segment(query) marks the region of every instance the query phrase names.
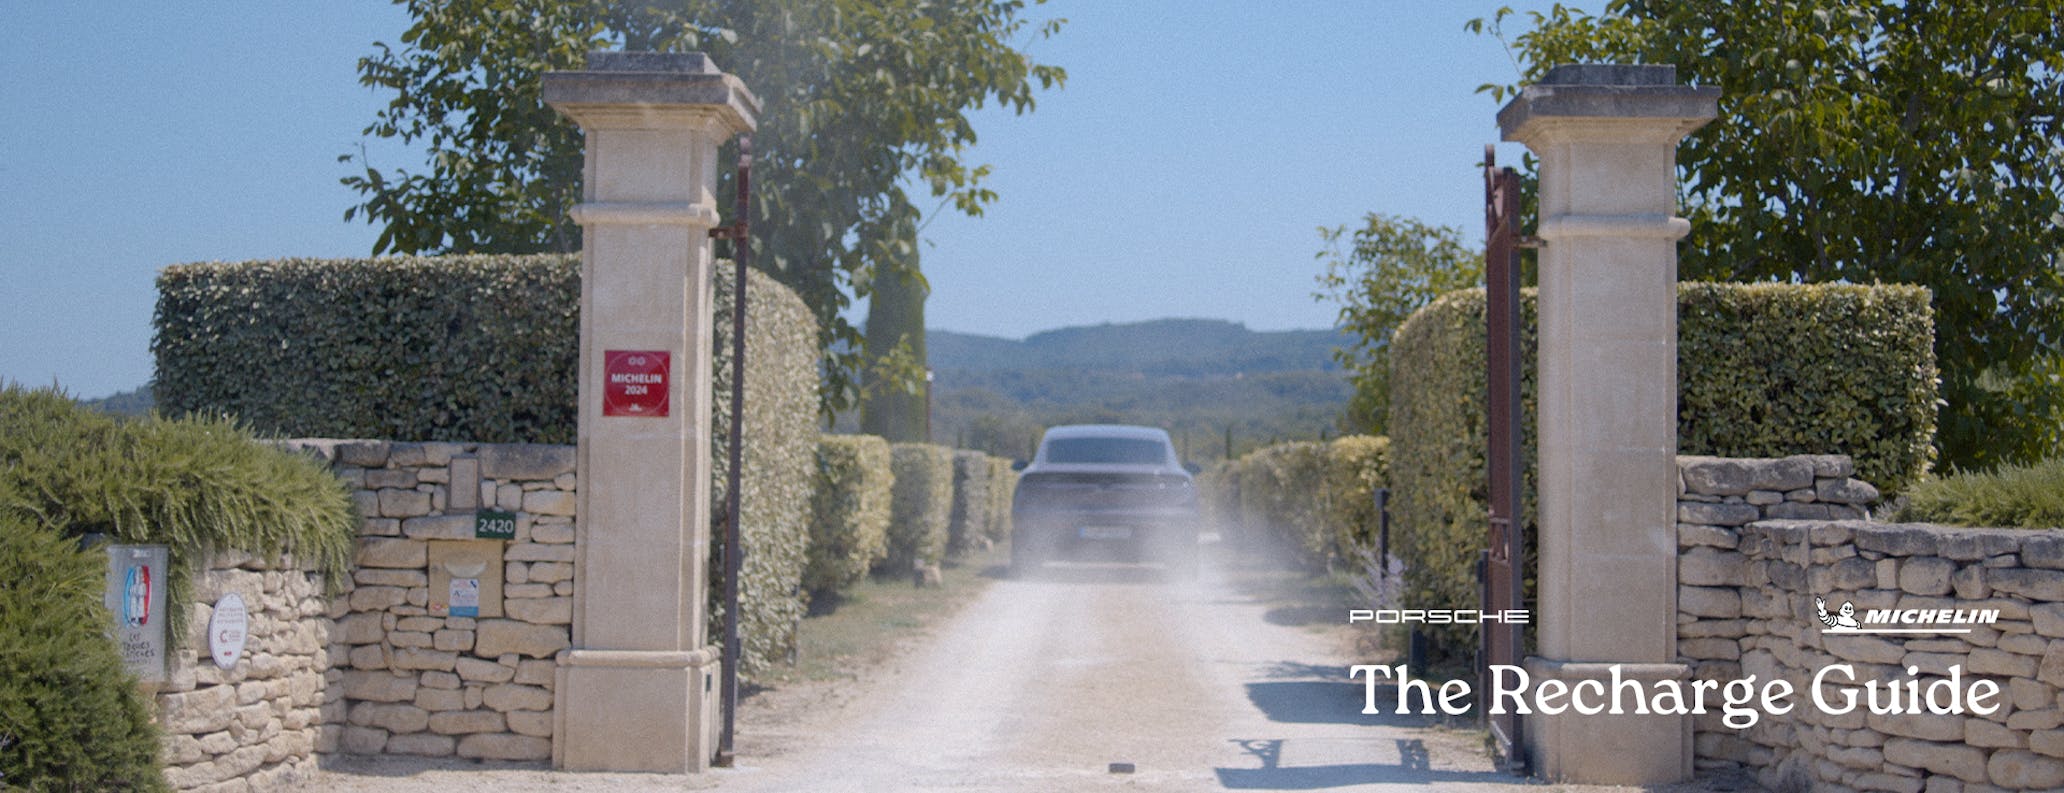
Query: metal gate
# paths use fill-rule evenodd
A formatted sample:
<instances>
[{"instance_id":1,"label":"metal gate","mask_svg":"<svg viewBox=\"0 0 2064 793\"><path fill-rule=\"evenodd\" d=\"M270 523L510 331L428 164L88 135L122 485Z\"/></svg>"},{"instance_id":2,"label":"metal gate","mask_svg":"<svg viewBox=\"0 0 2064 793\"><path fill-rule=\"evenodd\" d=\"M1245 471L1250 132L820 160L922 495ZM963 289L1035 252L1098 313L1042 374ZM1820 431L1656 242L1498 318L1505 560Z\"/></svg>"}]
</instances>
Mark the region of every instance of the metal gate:
<instances>
[{"instance_id":1,"label":"metal gate","mask_svg":"<svg viewBox=\"0 0 2064 793\"><path fill-rule=\"evenodd\" d=\"M1482 564L1482 612L1505 613L1524 608L1523 462L1521 386L1520 265L1520 177L1513 168L1497 168L1493 148L1486 145L1484 165L1486 212L1486 308L1489 510L1487 545ZM1490 693L1490 664L1519 665L1523 654L1523 623L1487 620L1481 623L1478 691ZM1524 772L1527 766L1521 717L1516 712L1486 716L1499 752L1513 771Z\"/></svg>"}]
</instances>

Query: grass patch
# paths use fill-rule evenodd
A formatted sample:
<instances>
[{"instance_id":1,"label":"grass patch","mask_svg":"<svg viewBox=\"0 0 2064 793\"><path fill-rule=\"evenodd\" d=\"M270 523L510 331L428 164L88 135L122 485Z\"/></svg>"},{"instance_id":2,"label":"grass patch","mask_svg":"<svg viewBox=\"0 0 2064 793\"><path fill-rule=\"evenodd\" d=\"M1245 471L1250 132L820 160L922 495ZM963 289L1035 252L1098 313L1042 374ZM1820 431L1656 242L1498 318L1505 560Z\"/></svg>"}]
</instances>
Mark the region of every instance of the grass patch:
<instances>
[{"instance_id":1,"label":"grass patch","mask_svg":"<svg viewBox=\"0 0 2064 793\"><path fill-rule=\"evenodd\" d=\"M758 676L763 684L847 680L890 659L906 642L927 634L931 628L947 620L1003 576L1008 548L1000 545L945 564L940 587L916 588L910 574L868 577L837 596L819 597L799 627L797 657L794 664L771 665Z\"/></svg>"},{"instance_id":2,"label":"grass patch","mask_svg":"<svg viewBox=\"0 0 2064 793\"><path fill-rule=\"evenodd\" d=\"M1907 493L1908 502L1898 515L1897 520L1940 523L1956 526L2043 529L2064 528L2064 457L2024 466L2007 465L1985 473L1962 473L1920 483Z\"/></svg>"}]
</instances>

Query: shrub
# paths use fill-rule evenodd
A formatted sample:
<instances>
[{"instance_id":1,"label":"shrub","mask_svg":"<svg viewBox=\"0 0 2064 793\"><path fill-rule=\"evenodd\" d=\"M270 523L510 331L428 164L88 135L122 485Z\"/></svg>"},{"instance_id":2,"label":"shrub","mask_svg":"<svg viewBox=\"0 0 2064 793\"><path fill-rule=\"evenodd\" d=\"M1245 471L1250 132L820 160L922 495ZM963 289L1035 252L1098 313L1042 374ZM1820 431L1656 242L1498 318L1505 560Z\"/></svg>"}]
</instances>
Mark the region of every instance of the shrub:
<instances>
[{"instance_id":1,"label":"shrub","mask_svg":"<svg viewBox=\"0 0 2064 793\"><path fill-rule=\"evenodd\" d=\"M816 427L818 370L817 330L812 313L794 292L759 271L748 270L747 301L744 438L740 528L744 550L740 580L742 656L741 673L750 676L788 658L796 649L796 628L807 608L804 584L819 433ZM716 280L715 338L711 510L714 537L723 538L727 520L728 446L732 424L730 394L734 372L731 339L734 286L729 267ZM712 619L721 619L721 591L712 587ZM721 583L721 554L712 553L713 583Z\"/></svg>"},{"instance_id":2,"label":"shrub","mask_svg":"<svg viewBox=\"0 0 2064 793\"><path fill-rule=\"evenodd\" d=\"M2047 529L2064 529L2064 457L2025 466L2004 466L1992 472L1959 474L1921 482L1909 490L1906 504L1899 512L1897 519L1976 527Z\"/></svg>"},{"instance_id":3,"label":"shrub","mask_svg":"<svg viewBox=\"0 0 2064 793\"><path fill-rule=\"evenodd\" d=\"M1800 453L1851 454L1861 476L1891 494L1912 485L1929 464L1936 395L1931 322L1926 289L1905 286L1683 284L1679 288L1679 451L1684 454L1771 458ZM1427 607L1474 603L1478 596L1474 567L1486 533L1484 292L1479 289L1449 293L1412 315L1393 337L1390 461L1394 550L1406 565L1404 602ZM1530 289L1522 295L1522 397L1526 444L1523 492L1535 493L1535 297ZM1449 652L1467 652L1474 634L1460 629L1434 633L1435 644ZM1536 506L1530 497L1525 506L1527 531L1532 533Z\"/></svg>"},{"instance_id":4,"label":"shrub","mask_svg":"<svg viewBox=\"0 0 2064 793\"><path fill-rule=\"evenodd\" d=\"M1326 445L1324 479L1319 490L1323 495L1331 546L1329 553L1333 559L1351 559L1358 549L1375 546L1379 521L1373 497L1374 489L1387 486L1389 439L1384 437L1351 435L1335 439Z\"/></svg>"},{"instance_id":5,"label":"shrub","mask_svg":"<svg viewBox=\"0 0 2064 793\"><path fill-rule=\"evenodd\" d=\"M938 445L918 443L892 444L892 467L894 478L891 520L888 535L888 553L875 571L891 576L910 573L917 564L937 564L942 560L946 547L952 502L953 464L952 450Z\"/></svg>"},{"instance_id":6,"label":"shrub","mask_svg":"<svg viewBox=\"0 0 2064 793\"><path fill-rule=\"evenodd\" d=\"M1370 436L1346 436L1327 443L1300 441L1262 447L1234 461L1222 461L1197 478L1204 517L1221 531L1268 539L1295 553L1304 563L1315 568L1329 568L1352 556L1359 547L1371 543L1377 522L1371 492L1385 483L1388 439Z\"/></svg>"},{"instance_id":7,"label":"shrub","mask_svg":"<svg viewBox=\"0 0 2064 793\"><path fill-rule=\"evenodd\" d=\"M990 457L981 451L956 450L953 455L953 492L947 551L950 557L959 557L988 546L989 511L991 507L990 488Z\"/></svg>"},{"instance_id":8,"label":"shrub","mask_svg":"<svg viewBox=\"0 0 2064 793\"><path fill-rule=\"evenodd\" d=\"M118 421L76 405L58 393L0 387L0 484L16 495L5 509L66 537L102 533L115 542L163 544L169 548L168 622L182 626L191 596L191 570L209 551L234 549L270 558L286 554L323 572L334 593L349 574L357 525L345 486L320 462L258 442L246 431L222 419ZM185 640L184 631L170 631L175 647Z\"/></svg>"},{"instance_id":9,"label":"shrub","mask_svg":"<svg viewBox=\"0 0 2064 793\"><path fill-rule=\"evenodd\" d=\"M11 510L0 510L0 579L10 583L0 589L0 788L36 791L167 789L157 763L159 744L151 712L106 632L113 621L100 602L106 562L100 550L80 551L77 542L31 522Z\"/></svg>"},{"instance_id":10,"label":"shrub","mask_svg":"<svg viewBox=\"0 0 2064 793\"><path fill-rule=\"evenodd\" d=\"M846 589L862 579L874 563L887 555L887 533L891 515L893 479L890 445L881 437L864 435L822 435L818 446L814 512L804 585L816 598Z\"/></svg>"},{"instance_id":11,"label":"shrub","mask_svg":"<svg viewBox=\"0 0 2064 793\"><path fill-rule=\"evenodd\" d=\"M234 415L259 431L287 436L571 444L575 442L580 273L577 255L485 255L185 264L161 271L152 348L156 358L154 393L159 410L174 416L191 412Z\"/></svg>"},{"instance_id":12,"label":"shrub","mask_svg":"<svg viewBox=\"0 0 2064 793\"><path fill-rule=\"evenodd\" d=\"M1012 530L1011 513L1018 473L1014 470L1010 459L991 456L988 460L990 475L989 493L990 497L989 523L986 531L987 537L993 542L1004 542L1010 535Z\"/></svg>"}]
</instances>

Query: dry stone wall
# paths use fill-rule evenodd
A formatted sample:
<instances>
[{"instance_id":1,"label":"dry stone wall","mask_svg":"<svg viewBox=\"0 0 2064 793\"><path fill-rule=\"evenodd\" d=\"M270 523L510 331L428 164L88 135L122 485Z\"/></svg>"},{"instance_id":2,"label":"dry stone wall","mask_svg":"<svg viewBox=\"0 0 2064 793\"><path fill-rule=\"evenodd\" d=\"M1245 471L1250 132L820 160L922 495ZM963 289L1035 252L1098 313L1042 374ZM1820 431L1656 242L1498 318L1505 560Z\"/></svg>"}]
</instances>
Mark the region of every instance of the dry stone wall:
<instances>
[{"instance_id":1,"label":"dry stone wall","mask_svg":"<svg viewBox=\"0 0 2064 793\"><path fill-rule=\"evenodd\" d=\"M1976 793L1986 790L2064 790L2064 565L2064 532L1875 523L1862 519L1877 491L1855 478L1848 457L1819 456L1764 459L1680 458L1678 648L1699 679L1786 679L1798 693L1791 712L1764 715L1746 731L1728 728L1717 711L1695 721L1695 748L1700 766L1743 764L1774 790ZM1811 703L1813 674L1836 663L1852 667L1857 685L1830 688L1829 701L1840 702L1846 689L1867 703L1864 683L1916 680L1924 686L1957 668L1963 680L1986 679L2000 686L2002 705L1992 714L1875 714L1867 705L1845 714L1829 714ZM1833 613L1852 602L1859 618L1873 609L1998 610L1996 622L1972 624L1968 633L1856 635L1823 632L1815 597Z\"/></svg>"},{"instance_id":2,"label":"dry stone wall","mask_svg":"<svg viewBox=\"0 0 2064 793\"><path fill-rule=\"evenodd\" d=\"M336 728L324 736L319 751L358 754L403 754L513 760L548 760L552 751L555 654L571 644L576 488L574 447L520 444L403 443L379 441L295 441L298 446L325 457L350 486L363 518L353 580L331 607L330 660L322 717ZM499 598L490 583L493 570L483 573L478 615L456 616L433 594L439 549L475 539L477 509L514 513L514 539L487 542L498 554Z\"/></svg>"},{"instance_id":3,"label":"dry stone wall","mask_svg":"<svg viewBox=\"0 0 2064 793\"><path fill-rule=\"evenodd\" d=\"M175 789L230 793L277 790L303 782L316 774L316 750L323 727L321 715L328 664L329 624L323 577L286 560L268 561L233 552L216 553L194 577L194 604L189 608L182 647L170 655L167 679L155 695L166 780ZM216 600L228 593L239 593L247 612L247 640L242 655L228 668L219 667L209 653L208 630Z\"/></svg>"}]
</instances>

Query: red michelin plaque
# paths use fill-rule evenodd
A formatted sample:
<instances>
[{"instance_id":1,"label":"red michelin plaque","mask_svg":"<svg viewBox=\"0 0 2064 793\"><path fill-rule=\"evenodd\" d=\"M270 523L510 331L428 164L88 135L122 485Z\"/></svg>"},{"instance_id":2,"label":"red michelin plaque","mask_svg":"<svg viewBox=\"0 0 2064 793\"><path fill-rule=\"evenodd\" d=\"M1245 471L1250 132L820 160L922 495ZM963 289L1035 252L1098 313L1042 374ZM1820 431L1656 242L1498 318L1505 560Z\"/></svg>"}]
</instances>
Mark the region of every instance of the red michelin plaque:
<instances>
[{"instance_id":1,"label":"red michelin plaque","mask_svg":"<svg viewBox=\"0 0 2064 793\"><path fill-rule=\"evenodd\" d=\"M666 417L669 411L668 382L670 353L665 351L624 351L613 350L605 352L603 416Z\"/></svg>"}]
</instances>

